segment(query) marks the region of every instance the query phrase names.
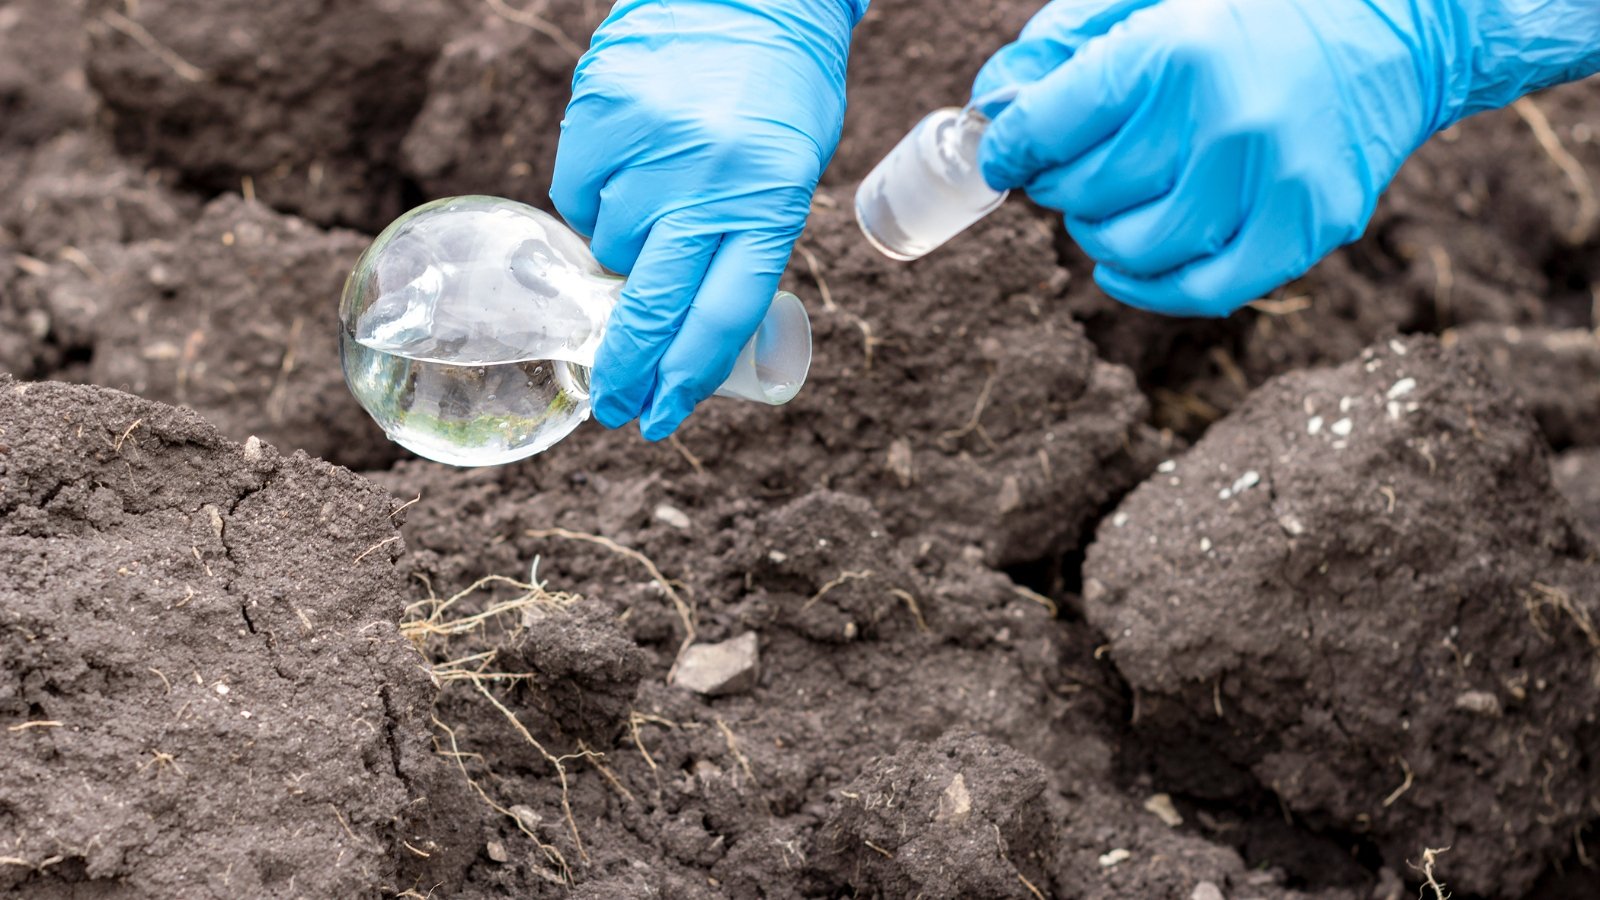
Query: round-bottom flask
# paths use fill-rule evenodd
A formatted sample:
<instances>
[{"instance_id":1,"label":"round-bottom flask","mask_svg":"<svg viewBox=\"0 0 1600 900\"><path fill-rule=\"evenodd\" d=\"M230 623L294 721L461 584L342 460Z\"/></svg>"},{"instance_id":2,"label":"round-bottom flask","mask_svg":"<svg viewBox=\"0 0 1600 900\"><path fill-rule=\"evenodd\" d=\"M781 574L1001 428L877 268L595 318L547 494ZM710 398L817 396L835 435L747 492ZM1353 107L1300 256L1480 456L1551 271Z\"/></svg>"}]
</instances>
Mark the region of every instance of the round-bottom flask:
<instances>
[{"instance_id":1,"label":"round-bottom flask","mask_svg":"<svg viewBox=\"0 0 1600 900\"><path fill-rule=\"evenodd\" d=\"M421 205L393 222L362 255L347 281L340 305L340 346L344 372L351 392L391 439L423 457L460 466L496 465L537 454L568 435L589 415L588 373L624 281L601 268L583 241L557 219L530 206L501 198L465 195ZM718 394L772 404L788 402L803 384L810 362L810 328L803 306L792 294L780 293Z\"/></svg>"}]
</instances>

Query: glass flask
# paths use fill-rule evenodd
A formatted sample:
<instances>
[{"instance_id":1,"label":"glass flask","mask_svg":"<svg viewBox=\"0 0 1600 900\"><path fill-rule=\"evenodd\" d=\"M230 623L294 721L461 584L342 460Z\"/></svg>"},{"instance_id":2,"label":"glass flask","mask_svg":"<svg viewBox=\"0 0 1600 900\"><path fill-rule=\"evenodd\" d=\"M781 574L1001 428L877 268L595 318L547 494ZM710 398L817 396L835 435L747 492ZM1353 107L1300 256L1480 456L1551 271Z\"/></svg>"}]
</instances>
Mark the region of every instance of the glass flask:
<instances>
[{"instance_id":1,"label":"glass flask","mask_svg":"<svg viewBox=\"0 0 1600 900\"><path fill-rule=\"evenodd\" d=\"M1009 193L990 188L979 171L978 147L993 110L1015 98L1015 88L1005 88L964 107L936 109L917 124L861 182L855 196L856 217L862 231L874 247L894 260L911 261L925 256L1000 206Z\"/></svg>"},{"instance_id":2,"label":"glass flask","mask_svg":"<svg viewBox=\"0 0 1600 900\"><path fill-rule=\"evenodd\" d=\"M393 222L361 256L346 283L340 303L340 348L345 379L356 399L394 441L422 457L459 466L498 465L540 453L569 434L590 414L589 373L611 312L625 281L601 268L582 239L556 218L528 205L497 197L463 196L437 200L414 209ZM781 291L717 395L779 405L794 397L805 380L811 357L810 324L797 297Z\"/></svg>"}]
</instances>

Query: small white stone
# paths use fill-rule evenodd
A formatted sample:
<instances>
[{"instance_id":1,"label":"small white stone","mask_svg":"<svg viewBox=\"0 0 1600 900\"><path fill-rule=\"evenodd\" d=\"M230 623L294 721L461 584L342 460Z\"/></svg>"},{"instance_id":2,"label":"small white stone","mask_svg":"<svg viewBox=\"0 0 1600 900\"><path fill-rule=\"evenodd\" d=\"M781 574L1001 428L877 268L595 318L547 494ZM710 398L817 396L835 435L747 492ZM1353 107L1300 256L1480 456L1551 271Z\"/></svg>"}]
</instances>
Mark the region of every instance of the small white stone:
<instances>
[{"instance_id":1,"label":"small white stone","mask_svg":"<svg viewBox=\"0 0 1600 900\"><path fill-rule=\"evenodd\" d=\"M691 520L687 514L673 506L664 503L655 507L653 515L656 520L678 530L688 530L691 526Z\"/></svg>"},{"instance_id":2,"label":"small white stone","mask_svg":"<svg viewBox=\"0 0 1600 900\"><path fill-rule=\"evenodd\" d=\"M1418 384L1414 378L1407 377L1399 380L1393 384L1387 393L1387 398L1391 400L1397 399L1413 391Z\"/></svg>"},{"instance_id":3,"label":"small white stone","mask_svg":"<svg viewBox=\"0 0 1600 900\"><path fill-rule=\"evenodd\" d=\"M1119 512L1113 516L1112 521L1113 526L1117 528L1121 528L1125 526L1128 521L1129 516L1125 513Z\"/></svg>"},{"instance_id":4,"label":"small white stone","mask_svg":"<svg viewBox=\"0 0 1600 900\"><path fill-rule=\"evenodd\" d=\"M1171 459L1164 461L1158 466L1157 471L1164 474L1174 471L1176 467L1176 461Z\"/></svg>"},{"instance_id":5,"label":"small white stone","mask_svg":"<svg viewBox=\"0 0 1600 900\"><path fill-rule=\"evenodd\" d=\"M1322 429L1325 420L1320 416L1314 416L1309 419L1307 427L1309 435L1316 436Z\"/></svg>"},{"instance_id":6,"label":"small white stone","mask_svg":"<svg viewBox=\"0 0 1600 900\"><path fill-rule=\"evenodd\" d=\"M1354 404L1354 398L1347 396L1341 398L1339 406L1340 413L1347 413Z\"/></svg>"},{"instance_id":7,"label":"small white stone","mask_svg":"<svg viewBox=\"0 0 1600 900\"><path fill-rule=\"evenodd\" d=\"M769 561L776 564L780 564L786 561L788 557L784 552L777 550L773 550L768 553Z\"/></svg>"},{"instance_id":8,"label":"small white stone","mask_svg":"<svg viewBox=\"0 0 1600 900\"><path fill-rule=\"evenodd\" d=\"M1391 339L1389 342L1390 349L1397 355L1402 356L1406 355L1408 351L1403 342L1398 339Z\"/></svg>"},{"instance_id":9,"label":"small white stone","mask_svg":"<svg viewBox=\"0 0 1600 900\"><path fill-rule=\"evenodd\" d=\"M1211 540L1208 538L1202 538L1200 542L1200 548L1202 552L1210 552L1213 546Z\"/></svg>"},{"instance_id":10,"label":"small white stone","mask_svg":"<svg viewBox=\"0 0 1600 900\"><path fill-rule=\"evenodd\" d=\"M1098 860L1100 866L1106 868L1111 868L1131 858L1131 853L1127 850L1123 848L1116 848L1100 856Z\"/></svg>"},{"instance_id":11,"label":"small white stone","mask_svg":"<svg viewBox=\"0 0 1600 900\"><path fill-rule=\"evenodd\" d=\"M1230 489L1232 493L1236 495L1257 485L1260 481L1261 477L1259 473L1253 469L1242 474L1232 485Z\"/></svg>"},{"instance_id":12,"label":"small white stone","mask_svg":"<svg viewBox=\"0 0 1600 900\"><path fill-rule=\"evenodd\" d=\"M1351 419L1347 418L1343 418L1333 423L1330 427L1330 431L1338 437L1346 437L1350 435L1353 429L1353 423Z\"/></svg>"},{"instance_id":13,"label":"small white stone","mask_svg":"<svg viewBox=\"0 0 1600 900\"><path fill-rule=\"evenodd\" d=\"M243 447L243 455L245 459L253 461L261 457L263 452L262 443L258 437L251 435L247 439Z\"/></svg>"},{"instance_id":14,"label":"small white stone","mask_svg":"<svg viewBox=\"0 0 1600 900\"><path fill-rule=\"evenodd\" d=\"M707 696L719 696L746 692L755 687L759 678L759 638L754 632L745 632L737 637L718 643L697 643L686 648L678 661L675 684Z\"/></svg>"},{"instance_id":15,"label":"small white stone","mask_svg":"<svg viewBox=\"0 0 1600 900\"><path fill-rule=\"evenodd\" d=\"M1170 795L1165 793L1158 793L1150 796L1144 803L1144 809L1158 817L1164 824L1174 828L1181 826L1184 822L1183 818L1176 808Z\"/></svg>"},{"instance_id":16,"label":"small white stone","mask_svg":"<svg viewBox=\"0 0 1600 900\"><path fill-rule=\"evenodd\" d=\"M215 692L220 695L227 695L230 690L227 684L218 682L214 687Z\"/></svg>"},{"instance_id":17,"label":"small white stone","mask_svg":"<svg viewBox=\"0 0 1600 900\"><path fill-rule=\"evenodd\" d=\"M1226 900L1225 896L1219 887L1214 882L1204 881L1197 884L1190 896L1189 900Z\"/></svg>"}]
</instances>

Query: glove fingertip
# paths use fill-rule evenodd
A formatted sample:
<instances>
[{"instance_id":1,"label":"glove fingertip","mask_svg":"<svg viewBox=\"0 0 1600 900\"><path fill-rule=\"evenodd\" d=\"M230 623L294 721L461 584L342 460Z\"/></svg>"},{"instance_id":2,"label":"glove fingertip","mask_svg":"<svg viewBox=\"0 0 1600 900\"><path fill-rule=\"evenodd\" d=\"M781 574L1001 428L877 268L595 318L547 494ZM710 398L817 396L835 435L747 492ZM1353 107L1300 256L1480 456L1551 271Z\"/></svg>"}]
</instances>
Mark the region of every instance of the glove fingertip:
<instances>
[{"instance_id":1,"label":"glove fingertip","mask_svg":"<svg viewBox=\"0 0 1600 900\"><path fill-rule=\"evenodd\" d=\"M693 405L679 392L672 392L665 397L654 402L641 418L641 433L646 440L653 441L663 440L673 434L692 411Z\"/></svg>"},{"instance_id":2,"label":"glove fingertip","mask_svg":"<svg viewBox=\"0 0 1600 900\"><path fill-rule=\"evenodd\" d=\"M1008 149L1012 145L1008 140L1006 131L1000 127L1006 116L1003 114L991 124L980 142L978 157L980 173L989 187L997 191L1002 191L1019 187L1025 182L1018 177L1018 170Z\"/></svg>"}]
</instances>

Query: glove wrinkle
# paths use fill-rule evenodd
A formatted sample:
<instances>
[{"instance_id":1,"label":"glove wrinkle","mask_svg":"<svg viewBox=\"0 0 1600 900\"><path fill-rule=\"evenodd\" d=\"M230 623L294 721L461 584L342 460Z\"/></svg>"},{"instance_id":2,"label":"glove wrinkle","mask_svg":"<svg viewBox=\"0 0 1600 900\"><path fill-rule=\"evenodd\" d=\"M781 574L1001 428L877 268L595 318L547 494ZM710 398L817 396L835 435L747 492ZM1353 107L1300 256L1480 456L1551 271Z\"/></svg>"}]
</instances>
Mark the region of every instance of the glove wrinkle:
<instances>
[{"instance_id":1,"label":"glove wrinkle","mask_svg":"<svg viewBox=\"0 0 1600 900\"><path fill-rule=\"evenodd\" d=\"M550 195L557 208L579 231L593 235L593 250L603 265L629 277L596 357L591 383L596 419L614 428L638 417L648 438L663 437L720 384L766 312L820 177L836 148L844 113L844 88L850 30L868 6L858 0L619 0L601 25L575 71Z\"/></svg>"},{"instance_id":2,"label":"glove wrinkle","mask_svg":"<svg viewBox=\"0 0 1600 900\"><path fill-rule=\"evenodd\" d=\"M1440 129L1478 110L1507 104L1528 91L1600 70L1600 0L1063 0L1054 0L981 70L974 94L1018 87L1015 100L994 118L980 145L978 164L994 189L1026 188L1035 201L1063 212L1067 231L1096 261L1096 280L1112 296L1141 308L1181 315L1224 315L1305 271L1329 252L1360 237L1388 185L1407 156Z\"/></svg>"}]
</instances>

